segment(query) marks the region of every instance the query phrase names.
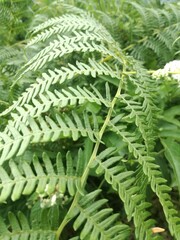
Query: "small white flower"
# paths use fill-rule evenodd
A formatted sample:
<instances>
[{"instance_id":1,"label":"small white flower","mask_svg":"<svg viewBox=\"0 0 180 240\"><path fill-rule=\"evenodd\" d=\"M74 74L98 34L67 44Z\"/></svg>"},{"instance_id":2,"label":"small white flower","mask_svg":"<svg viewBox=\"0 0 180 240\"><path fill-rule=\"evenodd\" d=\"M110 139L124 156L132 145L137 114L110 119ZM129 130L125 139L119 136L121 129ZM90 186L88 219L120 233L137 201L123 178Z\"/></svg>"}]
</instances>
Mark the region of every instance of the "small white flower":
<instances>
[{"instance_id":1,"label":"small white flower","mask_svg":"<svg viewBox=\"0 0 180 240\"><path fill-rule=\"evenodd\" d=\"M48 208L49 207L51 203L50 204L50 199L41 199L40 203L40 207L43 208Z\"/></svg>"},{"instance_id":2,"label":"small white flower","mask_svg":"<svg viewBox=\"0 0 180 240\"><path fill-rule=\"evenodd\" d=\"M171 77L176 80L178 81L180 87L180 60L175 60L173 61L172 61L166 64L163 69L159 69L152 74L153 77L157 79L161 78L159 77L164 77L170 75L171 73Z\"/></svg>"},{"instance_id":3,"label":"small white flower","mask_svg":"<svg viewBox=\"0 0 180 240\"><path fill-rule=\"evenodd\" d=\"M172 61L166 64L164 68L164 71L168 73L169 72L177 72L177 74L172 74L172 78L177 80L180 81L180 60L176 60Z\"/></svg>"},{"instance_id":4,"label":"small white flower","mask_svg":"<svg viewBox=\"0 0 180 240\"><path fill-rule=\"evenodd\" d=\"M51 201L51 206L54 206L56 203L57 197L55 193L53 196L52 194Z\"/></svg>"}]
</instances>

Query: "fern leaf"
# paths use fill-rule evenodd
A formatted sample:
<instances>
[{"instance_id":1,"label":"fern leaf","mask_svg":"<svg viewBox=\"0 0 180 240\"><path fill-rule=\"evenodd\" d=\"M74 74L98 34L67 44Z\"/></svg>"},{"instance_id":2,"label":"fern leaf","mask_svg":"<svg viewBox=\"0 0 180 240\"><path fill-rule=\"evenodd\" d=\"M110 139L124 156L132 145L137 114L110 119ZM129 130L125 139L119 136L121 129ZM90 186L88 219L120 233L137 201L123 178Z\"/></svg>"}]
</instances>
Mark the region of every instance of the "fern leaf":
<instances>
[{"instance_id":1,"label":"fern leaf","mask_svg":"<svg viewBox=\"0 0 180 240\"><path fill-rule=\"evenodd\" d=\"M78 160L76 165L74 168L74 162L69 151L66 157L66 167L64 165L62 157L60 153L57 154L56 161L56 167L54 167L51 160L46 153L43 153L42 158L44 166L43 167L36 155L34 156L32 165L23 160L19 166L12 160L9 163L10 173L0 166L0 180L0 202L2 203L6 201L10 196L13 201L15 201L21 197L21 195L29 195L34 192L37 192L37 194L46 194L50 196L56 192L63 194L67 191L72 196L74 195L77 189L82 193L82 189L80 187L80 181L84 168L84 163L82 162L83 154L80 149L78 155Z\"/></svg>"},{"instance_id":2,"label":"fern leaf","mask_svg":"<svg viewBox=\"0 0 180 240\"><path fill-rule=\"evenodd\" d=\"M151 140L151 135L148 126L148 122L145 118L145 114L143 114L143 110L142 107L138 101L132 100L132 97L127 95L128 94L121 94L120 99L121 102L126 104L126 106L124 109L131 113L125 115L122 120L129 121L129 120L135 122L136 125L141 134L146 146L147 151L150 151L148 150L152 149Z\"/></svg>"},{"instance_id":3,"label":"fern leaf","mask_svg":"<svg viewBox=\"0 0 180 240\"><path fill-rule=\"evenodd\" d=\"M130 152L132 152L134 156L142 166L143 168L144 173L148 178L149 181L151 185L152 190L156 193L163 208L172 235L173 235L178 239L180 233L179 222L178 212L175 210L172 202L169 193L171 189L165 184L166 180L163 178L158 166L155 162L155 158L148 156L144 148L144 145L136 143L136 138L131 134L127 132L122 131L120 128L113 126L112 127L116 133L120 135L127 144Z\"/></svg>"},{"instance_id":4,"label":"fern leaf","mask_svg":"<svg viewBox=\"0 0 180 240\"><path fill-rule=\"evenodd\" d=\"M53 71L49 71L49 74L42 74L42 78L38 78L36 83L34 83L20 96L18 100L13 103L10 107L0 114L0 116L3 116L7 114L17 108L29 103L32 99L47 92L50 94L48 91L50 87L51 86L57 83L61 84L65 81L69 80L78 75L82 75L91 76L94 78L98 75L105 75L113 77L111 78L115 78L119 79L119 75L118 71L114 71L111 67L104 63L98 63L95 61L91 59L89 59L89 65L86 64L81 62L76 62L76 65L70 65L69 63L69 68L67 67L63 67L60 69L56 69Z\"/></svg>"},{"instance_id":5,"label":"fern leaf","mask_svg":"<svg viewBox=\"0 0 180 240\"><path fill-rule=\"evenodd\" d=\"M125 170L125 167L121 164L122 156L114 156L115 148L108 148L99 154L96 158L95 163L90 167L96 167L96 174L104 174L106 181L112 186L115 191L117 191L120 197L124 203L125 210L129 221L133 216L134 220L134 223L136 227L135 231L136 233L136 238L140 240L147 239L153 239L151 228L155 225L155 220L148 218L152 214L146 210L150 207L150 204L145 201L144 196L140 193L140 189L135 183L135 177L134 172Z\"/></svg>"},{"instance_id":6,"label":"fern leaf","mask_svg":"<svg viewBox=\"0 0 180 240\"><path fill-rule=\"evenodd\" d=\"M83 124L78 115L74 112L72 115L74 118L74 123L68 115L64 114L61 117L60 114L56 114L55 120L54 120L47 116L44 118L41 116L36 120L30 117L29 116L28 121L26 124L22 122L18 122L18 125L15 126L11 125L8 126L9 133L0 133L1 143L0 149L2 152L1 158L0 160L1 164L6 160L12 158L16 153L16 157L22 155L30 143L37 143L42 142L55 141L63 137L71 137L75 142L80 136L88 136L94 143L98 137L98 130L97 121L95 115L93 115L93 122L94 126L92 129L89 117L85 112L83 117L84 121Z\"/></svg>"},{"instance_id":7,"label":"fern leaf","mask_svg":"<svg viewBox=\"0 0 180 240\"><path fill-rule=\"evenodd\" d=\"M35 117L37 117L43 113L47 112L50 108L54 107L58 107L58 109L60 109L66 107L66 106L79 105L83 104L87 102L93 102L99 105L103 104L108 107L109 106L109 102L105 99L102 96L96 89L96 91L99 95L97 96L92 92L86 88L80 88L78 85L77 89L70 87L67 90L63 89L60 91L54 90L54 93L47 90L44 94L40 93L40 95L36 98L32 98L32 104L26 104L22 107L18 106L16 109L18 113L13 115L14 120L18 121L21 120L25 121L26 120L28 116ZM93 86L92 89L93 91Z\"/></svg>"},{"instance_id":8,"label":"fern leaf","mask_svg":"<svg viewBox=\"0 0 180 240\"><path fill-rule=\"evenodd\" d=\"M95 32L97 33L109 35L106 30L102 26L98 24L98 22L93 19L88 15L82 15L82 16L70 14L66 14L58 18L53 18L49 20L42 25L44 25L43 30L39 24L39 30L43 31L41 32L31 39L27 45L27 47L48 39L52 36L55 35L60 35L75 32L82 31Z\"/></svg>"},{"instance_id":9,"label":"fern leaf","mask_svg":"<svg viewBox=\"0 0 180 240\"><path fill-rule=\"evenodd\" d=\"M18 216L10 212L8 216L10 225L10 227L5 224L3 219L0 216L0 226L1 224L0 233L0 238L1 240L8 239L6 240L23 239L31 239L35 240L44 239L55 240L55 231L48 229L47 228L42 231L41 226L36 226L36 228L31 228L29 222L23 213L21 212L18 213Z\"/></svg>"},{"instance_id":10,"label":"fern leaf","mask_svg":"<svg viewBox=\"0 0 180 240\"><path fill-rule=\"evenodd\" d=\"M113 226L114 221L118 218L118 214L112 214L112 209L108 208L103 208L103 206L107 201L106 199L94 200L99 195L100 191L101 190L97 190L93 192L92 192L81 198L77 204L75 209L76 209L72 214L71 212L71 217L76 217L73 226L75 230L82 228L80 235L81 240L82 239L86 239L88 236L88 239L127 239L129 235L129 227L123 224L119 224L115 226Z\"/></svg>"},{"instance_id":11,"label":"fern leaf","mask_svg":"<svg viewBox=\"0 0 180 240\"><path fill-rule=\"evenodd\" d=\"M111 56L115 59L121 63L122 63L122 59L119 57L112 51L107 48L106 48L104 44L99 45L99 42L103 42L104 38L99 36L99 34L84 32L86 33L76 34L79 35L71 38L67 37L60 37L59 35L58 39L51 43L32 58L28 63L24 65L23 69L21 70L22 72L18 78L20 78L27 72L31 70L35 71L42 68L44 65L58 57L62 57L67 54L69 54L75 52L84 52L82 53L91 52L98 52L102 54L102 56L104 55ZM25 69L24 71L22 70Z\"/></svg>"},{"instance_id":12,"label":"fern leaf","mask_svg":"<svg viewBox=\"0 0 180 240\"><path fill-rule=\"evenodd\" d=\"M45 22L41 24L40 24L32 29L32 33L34 34L45 29L50 27L54 25L61 24L63 25L65 23L66 25L70 18L71 20L72 18L72 22L76 21L76 22L80 20L81 18L81 16L72 14L64 14L63 16L51 18Z\"/></svg>"},{"instance_id":13,"label":"fern leaf","mask_svg":"<svg viewBox=\"0 0 180 240\"><path fill-rule=\"evenodd\" d=\"M133 55L142 60L147 60L147 54L154 52L158 57L162 61L166 62L171 59L172 59L175 54L176 50L180 46L173 46L173 42L177 39L180 28L179 19L180 19L179 8L178 4L175 9L173 4L167 4L167 7L163 9L157 8L152 7L154 6L146 7L135 2L130 3L133 7L139 14L140 18L136 18L142 22L137 30L139 32L139 36L142 35L142 39L137 41L138 42L134 44L138 46L132 50Z\"/></svg>"}]
</instances>

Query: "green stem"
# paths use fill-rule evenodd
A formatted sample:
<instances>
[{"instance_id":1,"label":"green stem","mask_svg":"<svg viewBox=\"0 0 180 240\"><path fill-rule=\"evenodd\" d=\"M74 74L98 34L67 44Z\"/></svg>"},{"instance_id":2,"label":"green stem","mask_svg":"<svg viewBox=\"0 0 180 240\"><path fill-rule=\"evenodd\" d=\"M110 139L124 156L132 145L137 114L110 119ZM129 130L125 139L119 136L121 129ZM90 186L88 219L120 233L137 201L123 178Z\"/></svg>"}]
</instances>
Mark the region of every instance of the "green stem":
<instances>
[{"instance_id":1,"label":"green stem","mask_svg":"<svg viewBox=\"0 0 180 240\"><path fill-rule=\"evenodd\" d=\"M144 38L139 40L135 43L131 44L123 49L121 50L124 51L125 51L132 48L139 43L141 43L147 40L149 38L147 36L145 37Z\"/></svg>"},{"instance_id":2,"label":"green stem","mask_svg":"<svg viewBox=\"0 0 180 240\"><path fill-rule=\"evenodd\" d=\"M113 99L105 120L101 129L99 133L99 137L95 145L94 149L87 165L83 174L81 178L81 183L82 187L85 187L86 181L89 174L90 168L90 167L92 164L92 163L96 158L97 154L101 141L101 140L110 120L115 104L121 93L122 85L123 84L124 72L122 74L122 78L119 84L116 94ZM79 192L76 192L72 203L66 215L58 229L56 233L56 240L58 240L64 228L71 219L70 216L69 218L71 212L74 208L75 207L80 196L81 196Z\"/></svg>"}]
</instances>

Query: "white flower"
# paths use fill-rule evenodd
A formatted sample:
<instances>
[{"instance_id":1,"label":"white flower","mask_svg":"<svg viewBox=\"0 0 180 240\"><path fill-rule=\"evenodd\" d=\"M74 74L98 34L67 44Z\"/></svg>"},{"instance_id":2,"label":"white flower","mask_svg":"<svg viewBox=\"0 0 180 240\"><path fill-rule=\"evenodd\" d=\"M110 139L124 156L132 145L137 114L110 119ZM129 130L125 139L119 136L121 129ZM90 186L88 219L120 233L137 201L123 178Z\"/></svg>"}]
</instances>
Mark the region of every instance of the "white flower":
<instances>
[{"instance_id":1,"label":"white flower","mask_svg":"<svg viewBox=\"0 0 180 240\"><path fill-rule=\"evenodd\" d=\"M161 77L163 77L167 76L171 74L171 77L176 80L178 81L180 87L180 60L175 60L173 61L172 61L166 64L163 69L158 69L158 70L154 72L152 76L157 79Z\"/></svg>"},{"instance_id":2,"label":"white flower","mask_svg":"<svg viewBox=\"0 0 180 240\"><path fill-rule=\"evenodd\" d=\"M53 196L52 194L51 201L51 206L54 206L56 203L57 197L55 193Z\"/></svg>"},{"instance_id":3,"label":"white flower","mask_svg":"<svg viewBox=\"0 0 180 240\"><path fill-rule=\"evenodd\" d=\"M174 72L176 73L177 71L177 74L172 74L172 78L177 80L180 81L180 60L176 60L172 61L166 64L164 68L164 71L168 73L169 72Z\"/></svg>"}]
</instances>

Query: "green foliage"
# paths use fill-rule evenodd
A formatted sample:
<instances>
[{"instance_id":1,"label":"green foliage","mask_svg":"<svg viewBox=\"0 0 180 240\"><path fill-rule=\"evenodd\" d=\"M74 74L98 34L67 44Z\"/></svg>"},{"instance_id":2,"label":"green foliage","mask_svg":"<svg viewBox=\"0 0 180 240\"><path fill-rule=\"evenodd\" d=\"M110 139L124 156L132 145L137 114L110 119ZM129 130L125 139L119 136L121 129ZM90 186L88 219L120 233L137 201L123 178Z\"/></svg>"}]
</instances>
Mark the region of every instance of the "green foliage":
<instances>
[{"instance_id":1,"label":"green foliage","mask_svg":"<svg viewBox=\"0 0 180 240\"><path fill-rule=\"evenodd\" d=\"M1 18L5 21L9 16L6 12L13 11L15 5L19 20L21 9L34 11L34 15L27 20L28 32L24 32L24 25L20 25L21 40L12 32L10 42L6 39L2 42L0 100L0 119L1 123L0 140L0 239L57 239L83 239L87 240L102 239L135 239L142 240L180 238L180 219L178 215L178 191L180 191L179 162L179 93L178 82L170 78L153 79L148 68L155 69L163 63L174 58L178 54L179 40L179 4L161 4L154 1L150 4L118 1L91 1L82 1L42 1L21 5L21 0L11 5L12 9L7 9L6 0L3 4L4 8L1 12ZM153 233L155 227L165 228L165 233ZM155 212L160 212L162 216L157 216ZM53 16L51 9L56 9ZM3 29L0 34L5 34ZM23 39L23 44L18 43Z\"/></svg>"}]
</instances>

